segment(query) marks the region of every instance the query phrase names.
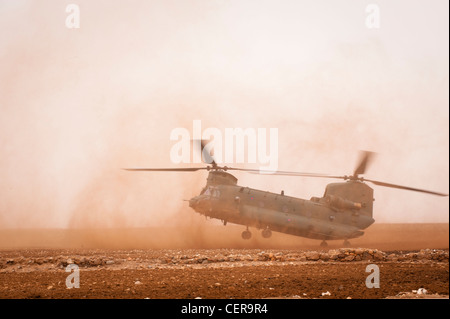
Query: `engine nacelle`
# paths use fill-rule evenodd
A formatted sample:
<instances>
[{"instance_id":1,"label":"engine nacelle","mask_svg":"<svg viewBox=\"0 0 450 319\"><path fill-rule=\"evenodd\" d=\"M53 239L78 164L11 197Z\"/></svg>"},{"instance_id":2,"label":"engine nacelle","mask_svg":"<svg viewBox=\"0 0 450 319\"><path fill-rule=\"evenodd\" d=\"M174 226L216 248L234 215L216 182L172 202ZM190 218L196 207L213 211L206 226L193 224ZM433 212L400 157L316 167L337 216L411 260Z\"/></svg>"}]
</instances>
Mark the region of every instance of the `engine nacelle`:
<instances>
[{"instance_id":1,"label":"engine nacelle","mask_svg":"<svg viewBox=\"0 0 450 319\"><path fill-rule=\"evenodd\" d=\"M324 199L327 204L332 207L339 209L360 209L364 206L360 203L355 202L348 200L347 200L336 195L326 195Z\"/></svg>"}]
</instances>

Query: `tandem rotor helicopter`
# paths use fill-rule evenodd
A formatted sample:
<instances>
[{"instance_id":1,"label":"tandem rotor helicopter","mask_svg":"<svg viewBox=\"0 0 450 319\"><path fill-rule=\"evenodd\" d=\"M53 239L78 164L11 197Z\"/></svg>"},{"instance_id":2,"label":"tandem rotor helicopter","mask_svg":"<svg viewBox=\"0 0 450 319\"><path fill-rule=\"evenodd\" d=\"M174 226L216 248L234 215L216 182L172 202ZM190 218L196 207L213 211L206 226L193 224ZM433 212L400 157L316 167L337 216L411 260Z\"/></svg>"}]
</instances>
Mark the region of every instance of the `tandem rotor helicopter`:
<instances>
[{"instance_id":1,"label":"tandem rotor helicopter","mask_svg":"<svg viewBox=\"0 0 450 319\"><path fill-rule=\"evenodd\" d=\"M185 168L125 168L129 171L192 172L203 170L209 171L206 184L199 195L189 199L189 206L196 212L210 218L222 220L223 224L232 223L247 227L242 233L242 239L250 239L252 235L248 227L254 227L260 230L263 238L270 238L273 231L313 239L322 240L320 247L327 247L327 240L344 240L343 246L350 247L349 239L360 237L364 234L363 230L375 222L373 215L373 189L365 183L369 182L381 186L419 192L441 196L449 196L441 193L368 179L358 176L365 173L366 168L373 157L374 153L362 150L359 162L352 175L339 176L320 174L283 171L269 172L273 175L314 177L336 179L341 179L346 182L331 183L327 184L323 197L312 197L308 200L284 195L284 191L276 193L241 186L237 184L238 179L226 171L243 171L256 174L265 173L257 169L248 169L218 166L211 155L207 152L203 152L205 147L204 141L193 141L201 143L201 150L209 165L205 167Z\"/></svg>"}]
</instances>

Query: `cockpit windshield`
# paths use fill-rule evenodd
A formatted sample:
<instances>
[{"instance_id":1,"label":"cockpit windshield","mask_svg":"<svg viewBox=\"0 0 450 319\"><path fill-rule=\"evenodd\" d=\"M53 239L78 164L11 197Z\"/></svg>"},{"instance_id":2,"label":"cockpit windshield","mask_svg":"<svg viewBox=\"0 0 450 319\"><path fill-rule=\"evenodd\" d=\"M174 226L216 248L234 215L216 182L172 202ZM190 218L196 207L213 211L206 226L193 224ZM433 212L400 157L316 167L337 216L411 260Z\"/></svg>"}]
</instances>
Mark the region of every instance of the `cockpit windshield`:
<instances>
[{"instance_id":1,"label":"cockpit windshield","mask_svg":"<svg viewBox=\"0 0 450 319\"><path fill-rule=\"evenodd\" d=\"M220 192L218 188L213 186L208 186L202 190L201 195L206 195L212 197L216 197L216 198L220 197Z\"/></svg>"}]
</instances>

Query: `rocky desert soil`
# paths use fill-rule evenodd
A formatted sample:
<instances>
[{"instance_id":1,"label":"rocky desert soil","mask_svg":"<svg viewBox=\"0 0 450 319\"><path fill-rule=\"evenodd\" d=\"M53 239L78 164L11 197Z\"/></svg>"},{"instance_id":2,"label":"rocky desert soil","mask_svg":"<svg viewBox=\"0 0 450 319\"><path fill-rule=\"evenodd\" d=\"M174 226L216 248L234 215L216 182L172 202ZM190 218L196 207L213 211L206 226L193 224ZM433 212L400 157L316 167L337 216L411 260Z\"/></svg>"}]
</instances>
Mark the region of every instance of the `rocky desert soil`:
<instances>
[{"instance_id":1,"label":"rocky desert soil","mask_svg":"<svg viewBox=\"0 0 450 319\"><path fill-rule=\"evenodd\" d=\"M173 245L174 249L154 247L134 249L126 247L87 247L89 242L85 241L82 245L60 248L61 242L56 241L43 247L24 247L16 242L9 247L4 240L0 249L0 299L96 299L100 298L141 299L251 299L255 298L322 299L449 298L449 271L448 224L441 227L416 228L414 234L403 233L403 239L397 246L393 241L379 245L383 238L371 236L355 244L364 244L351 248L341 248L331 243L328 249L319 249L318 242L298 244L299 248L291 248L292 242L283 249L283 240L293 237L275 237L273 244L260 244L260 240L233 248L223 247L225 239L209 248L187 247ZM373 264L379 269L379 288L367 288L366 279L374 273ZM67 281L73 286L75 270L79 273L79 288L68 288ZM393 232L389 229L379 229L378 234ZM219 234L207 234L205 239L216 238ZM1 239L14 238L7 234L0 234ZM93 246L101 246L97 240ZM127 246L132 242L128 237ZM234 241L229 246L237 246Z\"/></svg>"}]
</instances>

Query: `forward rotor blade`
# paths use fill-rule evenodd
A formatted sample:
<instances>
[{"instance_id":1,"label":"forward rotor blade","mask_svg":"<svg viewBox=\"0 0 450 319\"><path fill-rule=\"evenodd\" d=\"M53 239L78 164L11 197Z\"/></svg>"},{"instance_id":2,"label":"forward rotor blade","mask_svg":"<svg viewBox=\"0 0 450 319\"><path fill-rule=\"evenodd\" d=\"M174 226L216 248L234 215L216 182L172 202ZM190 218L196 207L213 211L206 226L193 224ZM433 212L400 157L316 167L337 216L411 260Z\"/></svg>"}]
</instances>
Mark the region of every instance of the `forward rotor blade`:
<instances>
[{"instance_id":1,"label":"forward rotor blade","mask_svg":"<svg viewBox=\"0 0 450 319\"><path fill-rule=\"evenodd\" d=\"M201 152L200 154L202 161L204 157L206 163L209 164L210 164L214 167L217 166L216 162L215 162L213 157L210 153L210 150L206 149L205 151L205 146L208 144L203 140L192 140L193 143L200 143L200 148Z\"/></svg>"},{"instance_id":2,"label":"forward rotor blade","mask_svg":"<svg viewBox=\"0 0 450 319\"><path fill-rule=\"evenodd\" d=\"M237 168L229 167L225 167L227 171L229 170L242 171L246 172L255 173L255 174L259 172L261 170L257 169L249 169Z\"/></svg>"},{"instance_id":3,"label":"forward rotor blade","mask_svg":"<svg viewBox=\"0 0 450 319\"><path fill-rule=\"evenodd\" d=\"M285 176L294 176L313 177L330 178L343 179L347 179L347 177L345 176L339 176L322 174L310 173L295 172L285 171L278 171L272 172L274 171L268 171L260 170L254 169L256 170L244 170L251 173L256 174L272 175Z\"/></svg>"},{"instance_id":4,"label":"forward rotor blade","mask_svg":"<svg viewBox=\"0 0 450 319\"><path fill-rule=\"evenodd\" d=\"M448 194L441 193L437 192L431 191L415 188L404 186L388 183L372 180L368 179L364 179L364 181L369 182L370 182L376 185L381 186L387 187L400 189L414 191L419 192L436 195L441 196L448 196Z\"/></svg>"},{"instance_id":5,"label":"forward rotor blade","mask_svg":"<svg viewBox=\"0 0 450 319\"><path fill-rule=\"evenodd\" d=\"M172 171L187 172L191 172L206 169L204 170L208 169L205 167L201 167L199 168L124 168L124 170L133 171Z\"/></svg>"},{"instance_id":6,"label":"forward rotor blade","mask_svg":"<svg viewBox=\"0 0 450 319\"><path fill-rule=\"evenodd\" d=\"M375 154L374 152L366 151L360 151L360 156L359 163L354 172L354 176L357 176L361 174L364 174L368 166L373 159L373 158Z\"/></svg>"}]
</instances>

